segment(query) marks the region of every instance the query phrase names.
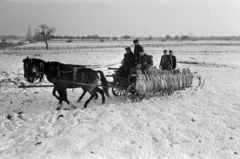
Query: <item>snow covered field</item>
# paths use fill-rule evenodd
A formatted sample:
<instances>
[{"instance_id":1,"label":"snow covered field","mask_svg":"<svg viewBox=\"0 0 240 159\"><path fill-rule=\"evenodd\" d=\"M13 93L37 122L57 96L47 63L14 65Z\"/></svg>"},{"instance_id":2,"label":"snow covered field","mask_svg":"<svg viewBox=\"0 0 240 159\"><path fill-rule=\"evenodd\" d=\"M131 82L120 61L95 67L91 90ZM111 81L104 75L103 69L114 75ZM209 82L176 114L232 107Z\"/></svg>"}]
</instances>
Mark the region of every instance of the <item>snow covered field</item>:
<instances>
[{"instance_id":1,"label":"snow covered field","mask_svg":"<svg viewBox=\"0 0 240 159\"><path fill-rule=\"evenodd\" d=\"M100 47L77 49L52 50L48 51L42 50L0 50L0 142L0 159L77 159L81 158L112 159L126 159L185 158L240 158L240 50L240 46L223 46L217 45L195 46L186 46L146 47L145 51L154 56L154 65L158 66L163 49L172 49L177 57L179 68L189 67L192 72L196 72L202 76L203 82L198 88L197 85L184 91L176 92L170 96L151 95L139 103L127 103L125 97L115 97L111 94L111 99L107 99L106 104L101 105L101 98L90 103L87 109L82 110L84 102L74 103L83 91L79 89L68 89L68 98L79 109L55 111L58 102L51 94L52 88L41 88L19 89L17 85L24 81L22 60L28 56L51 61L59 61L64 63L98 65L107 65L119 62L123 57L124 47L132 44L131 42L122 44L122 48L118 47L104 48ZM111 74L107 67L97 68L103 70L105 74ZM65 102L62 108L69 108ZM89 98L87 93L83 101ZM110 67L118 67L118 64Z\"/></svg>"}]
</instances>

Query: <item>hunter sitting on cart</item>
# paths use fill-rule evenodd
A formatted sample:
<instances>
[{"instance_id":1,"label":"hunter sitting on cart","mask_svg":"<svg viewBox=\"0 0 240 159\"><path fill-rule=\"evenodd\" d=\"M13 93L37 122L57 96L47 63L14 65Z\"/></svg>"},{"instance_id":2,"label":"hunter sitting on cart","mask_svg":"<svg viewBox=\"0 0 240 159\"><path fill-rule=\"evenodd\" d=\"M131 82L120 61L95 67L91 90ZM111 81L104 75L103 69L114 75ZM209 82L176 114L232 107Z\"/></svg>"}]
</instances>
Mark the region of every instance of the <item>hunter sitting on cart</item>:
<instances>
[{"instance_id":1,"label":"hunter sitting on cart","mask_svg":"<svg viewBox=\"0 0 240 159\"><path fill-rule=\"evenodd\" d=\"M135 57L130 47L127 47L125 48L126 52L124 55L124 59L121 61L122 65L118 70L117 69L116 75L120 77L127 78L130 73L130 71L135 65Z\"/></svg>"},{"instance_id":2,"label":"hunter sitting on cart","mask_svg":"<svg viewBox=\"0 0 240 159\"><path fill-rule=\"evenodd\" d=\"M147 55L144 51L143 47L139 52L139 57L135 68L131 69L131 71L129 77L129 82L131 83L135 81L132 79L136 79L132 77L131 78L132 74L136 74L136 70L141 70L142 72L143 73L151 69L153 65L153 61L152 58L153 58L151 55Z\"/></svg>"}]
</instances>

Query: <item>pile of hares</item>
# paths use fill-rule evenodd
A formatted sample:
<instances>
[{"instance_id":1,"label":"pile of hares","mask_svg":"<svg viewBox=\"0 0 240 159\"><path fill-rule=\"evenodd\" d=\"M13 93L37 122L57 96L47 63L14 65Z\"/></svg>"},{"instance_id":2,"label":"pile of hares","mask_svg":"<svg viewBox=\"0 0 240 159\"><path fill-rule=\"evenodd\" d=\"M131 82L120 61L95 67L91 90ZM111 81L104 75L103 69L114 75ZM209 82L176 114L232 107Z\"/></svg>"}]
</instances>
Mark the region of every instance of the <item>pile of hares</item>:
<instances>
[{"instance_id":1,"label":"pile of hares","mask_svg":"<svg viewBox=\"0 0 240 159\"><path fill-rule=\"evenodd\" d=\"M146 73L142 73L139 69L137 72L136 91L141 95L146 95L147 93L154 94L159 93L163 95L164 94L171 94L175 91L184 89L190 87L192 84L193 79L193 75L187 67L186 69L182 69L182 71L178 70L162 70L154 69Z\"/></svg>"}]
</instances>

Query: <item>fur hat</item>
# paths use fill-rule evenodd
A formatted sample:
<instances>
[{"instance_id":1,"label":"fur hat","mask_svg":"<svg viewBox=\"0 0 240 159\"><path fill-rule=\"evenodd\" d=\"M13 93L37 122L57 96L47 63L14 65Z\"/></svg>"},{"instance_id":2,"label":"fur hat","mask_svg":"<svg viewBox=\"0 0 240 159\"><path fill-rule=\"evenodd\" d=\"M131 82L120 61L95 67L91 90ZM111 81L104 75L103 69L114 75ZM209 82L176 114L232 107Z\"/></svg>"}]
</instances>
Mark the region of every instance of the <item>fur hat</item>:
<instances>
[{"instance_id":1,"label":"fur hat","mask_svg":"<svg viewBox=\"0 0 240 159\"><path fill-rule=\"evenodd\" d=\"M125 50L127 50L131 51L131 48L130 47L126 47Z\"/></svg>"},{"instance_id":2,"label":"fur hat","mask_svg":"<svg viewBox=\"0 0 240 159\"><path fill-rule=\"evenodd\" d=\"M132 42L134 43L138 43L139 41L140 40L136 39Z\"/></svg>"},{"instance_id":3,"label":"fur hat","mask_svg":"<svg viewBox=\"0 0 240 159\"><path fill-rule=\"evenodd\" d=\"M139 50L139 52L143 52L144 50L144 48L142 46Z\"/></svg>"}]
</instances>

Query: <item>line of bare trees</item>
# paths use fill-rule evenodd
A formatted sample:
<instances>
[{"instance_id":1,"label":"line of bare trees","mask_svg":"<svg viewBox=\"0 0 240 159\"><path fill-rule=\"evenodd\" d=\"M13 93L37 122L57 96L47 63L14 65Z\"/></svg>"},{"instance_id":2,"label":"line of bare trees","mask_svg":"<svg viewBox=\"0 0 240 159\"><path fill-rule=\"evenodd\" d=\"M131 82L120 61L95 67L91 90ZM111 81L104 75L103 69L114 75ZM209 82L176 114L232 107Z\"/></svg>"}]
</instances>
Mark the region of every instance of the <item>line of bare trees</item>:
<instances>
[{"instance_id":1,"label":"line of bare trees","mask_svg":"<svg viewBox=\"0 0 240 159\"><path fill-rule=\"evenodd\" d=\"M29 26L26 34L26 40L31 41L44 41L46 45L46 47L47 51L49 47L48 44L48 40L51 39L51 38L56 30L56 28L47 26L46 24L41 24L34 30L34 34L32 37L32 32L30 27Z\"/></svg>"},{"instance_id":2,"label":"line of bare trees","mask_svg":"<svg viewBox=\"0 0 240 159\"><path fill-rule=\"evenodd\" d=\"M96 34L85 36L54 36L53 34L55 33L56 29L57 28L51 27L47 26L49 25L44 24L40 24L34 31L34 35L32 35L32 32L30 27L28 27L26 34L26 40L29 41L44 41L46 45L46 47L47 51L49 47L48 44L48 40L52 39L50 38L59 39L68 39L72 41L71 39L86 40L90 39L99 40L102 42L105 40L130 40L137 37L129 36L131 35L126 35L119 37L109 37L99 36ZM139 37L139 39L150 40L158 40L165 41L178 40L182 41L189 40L193 41L200 40L240 40L240 37L238 36L215 36L201 37L193 36L192 33L191 34L185 35L179 35L173 36L167 35L164 37L154 37L150 36L146 37Z\"/></svg>"}]
</instances>

